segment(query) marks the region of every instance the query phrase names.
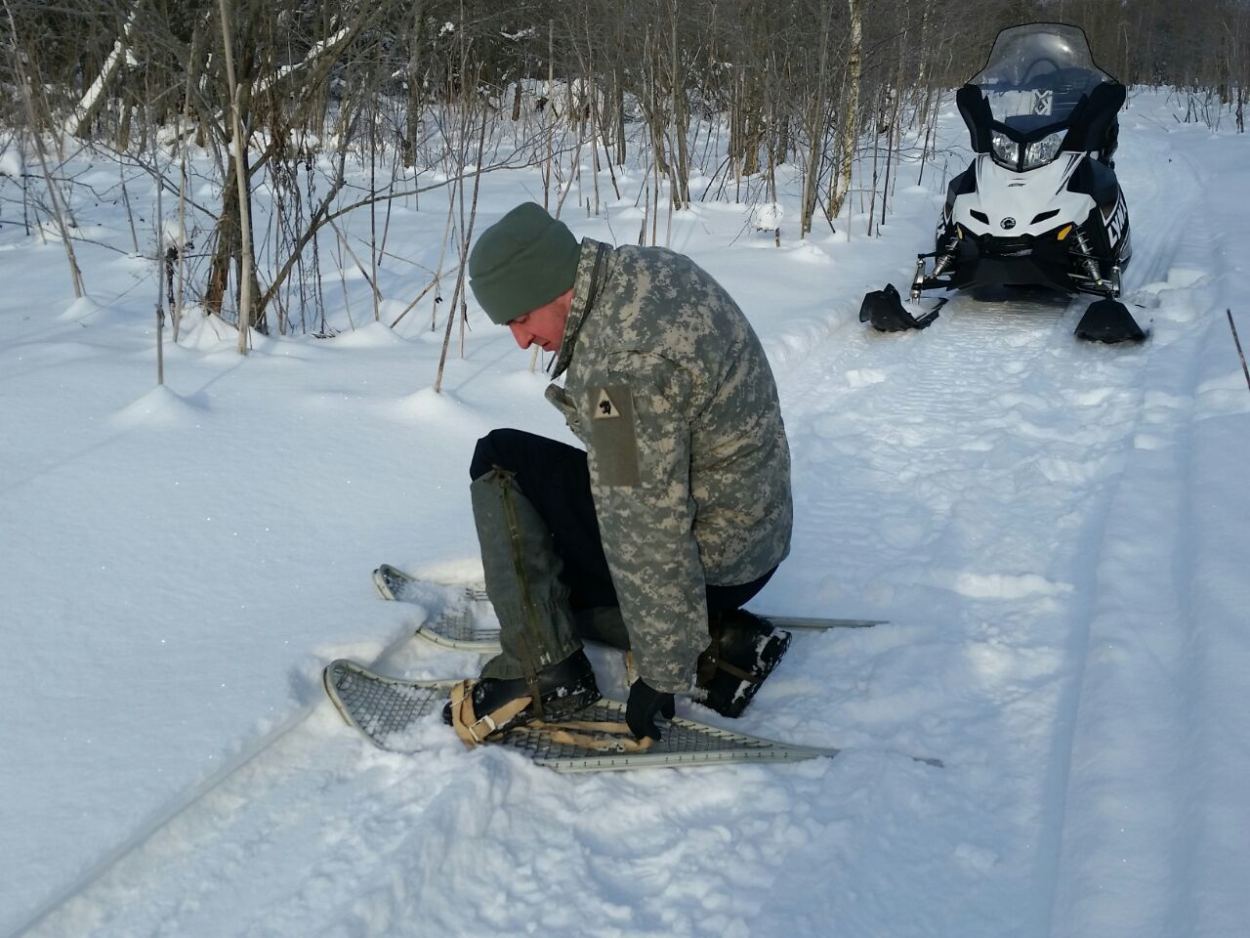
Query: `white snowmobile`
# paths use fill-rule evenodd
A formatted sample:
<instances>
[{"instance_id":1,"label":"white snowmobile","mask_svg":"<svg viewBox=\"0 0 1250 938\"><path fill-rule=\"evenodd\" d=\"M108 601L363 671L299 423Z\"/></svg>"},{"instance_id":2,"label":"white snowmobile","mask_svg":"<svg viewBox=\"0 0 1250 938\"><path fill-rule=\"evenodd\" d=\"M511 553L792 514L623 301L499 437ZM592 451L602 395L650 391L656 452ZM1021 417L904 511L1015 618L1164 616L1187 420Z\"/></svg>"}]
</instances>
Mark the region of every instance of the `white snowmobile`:
<instances>
[{"instance_id":1,"label":"white snowmobile","mask_svg":"<svg viewBox=\"0 0 1250 938\"><path fill-rule=\"evenodd\" d=\"M927 311L920 309L921 294L930 289L958 290L1012 286L1042 286L1102 296L1086 312L1075 330L1078 337L1106 342L1139 341L1147 336L1119 299L1122 273L1132 256L1127 205L1114 170L1119 110L1126 98L1125 86L1094 64L1086 36L1078 26L1036 22L1004 29L997 36L985 68L957 92L956 103L969 129L976 157L967 170L951 179L933 253L919 255L907 307L892 285L865 295L859 318L883 332L928 327L946 298Z\"/></svg>"}]
</instances>

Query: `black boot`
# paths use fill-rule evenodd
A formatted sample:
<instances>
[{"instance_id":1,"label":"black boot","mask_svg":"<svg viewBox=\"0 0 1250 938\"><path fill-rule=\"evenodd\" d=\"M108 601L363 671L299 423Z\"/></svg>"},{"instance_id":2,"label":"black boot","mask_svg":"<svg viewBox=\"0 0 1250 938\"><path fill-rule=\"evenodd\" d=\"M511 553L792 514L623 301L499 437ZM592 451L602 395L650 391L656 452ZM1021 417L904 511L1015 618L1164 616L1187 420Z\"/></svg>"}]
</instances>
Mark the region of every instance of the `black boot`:
<instances>
[{"instance_id":1,"label":"black boot","mask_svg":"<svg viewBox=\"0 0 1250 938\"><path fill-rule=\"evenodd\" d=\"M563 721L601 698L591 664L581 649L562 661L541 670L536 677L542 704L541 719L550 722ZM483 678L473 684L472 695L473 714L479 720L499 710L511 701L524 697L531 697L533 692L525 678L506 679ZM492 734L527 723L540 716L532 702L512 718L487 729ZM449 701L443 709L443 720L448 725L452 725L452 707Z\"/></svg>"},{"instance_id":2,"label":"black boot","mask_svg":"<svg viewBox=\"0 0 1250 938\"><path fill-rule=\"evenodd\" d=\"M741 714L785 653L791 640L791 633L774 627L769 621L742 610L732 610L710 614L709 621L711 644L698 659L697 686L706 694L701 702L725 716L735 718Z\"/></svg>"}]
</instances>

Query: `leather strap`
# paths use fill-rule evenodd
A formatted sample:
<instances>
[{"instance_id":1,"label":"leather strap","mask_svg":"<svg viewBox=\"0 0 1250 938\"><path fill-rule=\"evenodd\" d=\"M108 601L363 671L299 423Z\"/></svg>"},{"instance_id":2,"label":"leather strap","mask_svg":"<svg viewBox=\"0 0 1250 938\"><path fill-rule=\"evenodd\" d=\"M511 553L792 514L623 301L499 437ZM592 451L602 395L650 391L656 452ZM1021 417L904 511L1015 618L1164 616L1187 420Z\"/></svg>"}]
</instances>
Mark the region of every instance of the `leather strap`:
<instances>
[{"instance_id":1,"label":"leather strap","mask_svg":"<svg viewBox=\"0 0 1250 938\"><path fill-rule=\"evenodd\" d=\"M613 721L571 721L556 723L534 720L515 728L544 735L555 745L567 745L602 752L641 752L650 748L654 741L648 737L635 741L627 724ZM468 748L488 742L497 734L508 731L508 724L532 703L529 696L515 698L491 713L479 717L474 712L472 698L473 680L463 680L452 686L450 694L452 725L457 735Z\"/></svg>"},{"instance_id":2,"label":"leather strap","mask_svg":"<svg viewBox=\"0 0 1250 938\"><path fill-rule=\"evenodd\" d=\"M531 704L531 698L527 696L515 698L491 713L478 717L474 711L472 699L472 688L475 682L471 680L463 680L453 686L450 695L451 703L452 725L458 737L470 748L486 741Z\"/></svg>"},{"instance_id":3,"label":"leather strap","mask_svg":"<svg viewBox=\"0 0 1250 938\"><path fill-rule=\"evenodd\" d=\"M535 721L525 725L524 730L532 729L548 736L553 744L574 746L601 752L620 752L633 753L647 751L655 741L645 736L640 740L634 739L631 731L626 723L603 721L571 721L553 724L540 721Z\"/></svg>"},{"instance_id":4,"label":"leather strap","mask_svg":"<svg viewBox=\"0 0 1250 938\"><path fill-rule=\"evenodd\" d=\"M717 671L722 671L742 681L754 684L763 680L758 672L746 670L724 660L721 656L721 648L724 631L723 615L715 612L709 619L709 628L710 644L699 657L696 664L698 683L702 686L708 685L715 678Z\"/></svg>"}]
</instances>

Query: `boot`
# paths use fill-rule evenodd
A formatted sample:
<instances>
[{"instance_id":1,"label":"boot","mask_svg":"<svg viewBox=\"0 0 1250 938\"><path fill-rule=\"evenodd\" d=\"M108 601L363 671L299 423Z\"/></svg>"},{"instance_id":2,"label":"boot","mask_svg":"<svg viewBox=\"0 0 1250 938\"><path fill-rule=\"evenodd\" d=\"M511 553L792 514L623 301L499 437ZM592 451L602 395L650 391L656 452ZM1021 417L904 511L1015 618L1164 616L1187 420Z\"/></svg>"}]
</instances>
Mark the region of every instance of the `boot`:
<instances>
[{"instance_id":1,"label":"boot","mask_svg":"<svg viewBox=\"0 0 1250 938\"><path fill-rule=\"evenodd\" d=\"M524 678L507 679L483 678L472 684L468 694L473 713L462 713L461 718L476 741L481 741L512 728L529 722L539 716L532 699L532 684ZM590 662L581 649L562 661L539 671L535 679L541 702L541 718L549 722L559 722L596 702L601 697ZM453 702L449 701L443 709L443 720L448 725L453 725ZM519 709L509 704L518 704L525 697L531 701ZM495 716L504 711L505 716Z\"/></svg>"},{"instance_id":2,"label":"boot","mask_svg":"<svg viewBox=\"0 0 1250 938\"><path fill-rule=\"evenodd\" d=\"M787 650L792 636L789 632L775 628L769 621L742 610L731 610L710 614L709 619L710 646L698 658L696 686L705 694L701 702L722 715L733 718L740 716Z\"/></svg>"}]
</instances>

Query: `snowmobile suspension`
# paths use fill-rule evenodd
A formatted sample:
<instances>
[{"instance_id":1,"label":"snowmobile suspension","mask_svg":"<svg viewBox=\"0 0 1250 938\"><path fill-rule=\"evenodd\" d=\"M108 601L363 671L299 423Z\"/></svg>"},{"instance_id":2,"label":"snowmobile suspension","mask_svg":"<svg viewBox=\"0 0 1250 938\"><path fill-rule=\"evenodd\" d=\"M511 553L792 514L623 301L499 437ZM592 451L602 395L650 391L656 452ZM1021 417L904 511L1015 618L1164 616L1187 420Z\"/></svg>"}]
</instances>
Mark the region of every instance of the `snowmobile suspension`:
<instances>
[{"instance_id":1,"label":"snowmobile suspension","mask_svg":"<svg viewBox=\"0 0 1250 938\"><path fill-rule=\"evenodd\" d=\"M926 254L918 255L917 264L910 291L910 300L915 301L920 299L926 280L936 279L946 272L954 262L955 258L953 249L942 253ZM927 257L934 257L935 261L932 275L926 276L924 262Z\"/></svg>"},{"instance_id":2,"label":"snowmobile suspension","mask_svg":"<svg viewBox=\"0 0 1250 938\"><path fill-rule=\"evenodd\" d=\"M1118 296L1119 292L1118 285L1109 283L1102 277L1098 264L1091 250L1085 233L1078 227L1075 232L1076 239L1079 250L1079 256L1083 261L1089 279L1098 291L1112 297Z\"/></svg>"}]
</instances>

